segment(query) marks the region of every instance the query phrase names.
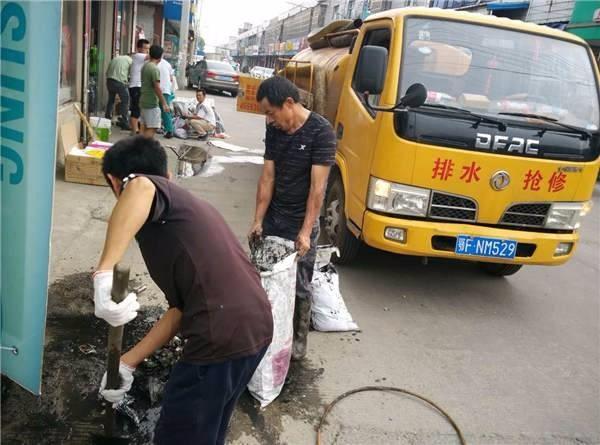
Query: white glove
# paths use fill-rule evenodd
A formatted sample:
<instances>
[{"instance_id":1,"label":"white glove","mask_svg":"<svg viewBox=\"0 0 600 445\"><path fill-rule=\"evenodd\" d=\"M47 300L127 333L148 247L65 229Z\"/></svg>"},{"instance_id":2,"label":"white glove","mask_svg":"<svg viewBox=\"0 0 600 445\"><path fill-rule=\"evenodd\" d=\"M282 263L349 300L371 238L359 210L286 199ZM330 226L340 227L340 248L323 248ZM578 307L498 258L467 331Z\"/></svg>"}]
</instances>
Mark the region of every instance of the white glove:
<instances>
[{"instance_id":1,"label":"white glove","mask_svg":"<svg viewBox=\"0 0 600 445\"><path fill-rule=\"evenodd\" d=\"M100 386L99 393L103 398L114 405L121 401L125 396L125 395L131 388L134 379L133 374L135 368L126 364L121 361L119 365L119 373L121 380L121 385L119 389L105 389L107 380L107 373L105 372L102 378Z\"/></svg>"},{"instance_id":2,"label":"white glove","mask_svg":"<svg viewBox=\"0 0 600 445\"><path fill-rule=\"evenodd\" d=\"M94 287L94 295L95 315L104 320L114 327L123 325L134 319L140 306L135 293L129 293L123 301L117 304L112 299L111 294L113 279L113 271L98 271L93 275Z\"/></svg>"}]
</instances>

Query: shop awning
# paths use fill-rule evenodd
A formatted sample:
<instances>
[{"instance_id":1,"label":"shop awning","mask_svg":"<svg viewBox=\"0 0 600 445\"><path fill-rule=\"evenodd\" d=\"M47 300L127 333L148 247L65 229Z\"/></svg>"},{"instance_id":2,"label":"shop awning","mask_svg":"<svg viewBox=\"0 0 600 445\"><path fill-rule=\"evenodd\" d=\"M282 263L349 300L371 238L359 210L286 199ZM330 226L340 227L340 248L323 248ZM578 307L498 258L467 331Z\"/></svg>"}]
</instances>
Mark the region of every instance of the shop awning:
<instances>
[{"instance_id":1,"label":"shop awning","mask_svg":"<svg viewBox=\"0 0 600 445\"><path fill-rule=\"evenodd\" d=\"M505 10L510 10L527 9L529 6L529 1L498 1L492 2L486 4L487 9L492 11Z\"/></svg>"}]
</instances>

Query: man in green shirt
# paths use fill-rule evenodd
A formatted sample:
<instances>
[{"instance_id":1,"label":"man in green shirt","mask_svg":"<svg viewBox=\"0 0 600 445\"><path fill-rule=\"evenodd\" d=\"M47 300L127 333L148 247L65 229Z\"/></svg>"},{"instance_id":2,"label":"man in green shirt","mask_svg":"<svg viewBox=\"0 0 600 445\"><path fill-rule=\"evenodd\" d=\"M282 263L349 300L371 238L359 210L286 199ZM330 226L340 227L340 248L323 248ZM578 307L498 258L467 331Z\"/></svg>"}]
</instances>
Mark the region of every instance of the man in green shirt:
<instances>
[{"instance_id":1,"label":"man in green shirt","mask_svg":"<svg viewBox=\"0 0 600 445\"><path fill-rule=\"evenodd\" d=\"M148 138L152 138L155 134L157 129L161 127L161 110L158 105L161 104L164 112L169 113L171 112L170 108L162 93L160 86L160 72L158 65L162 57L163 51L162 46L154 45L150 47L149 55L150 59L142 68L141 77L142 82L140 99L141 117L141 121L143 128L143 135Z\"/></svg>"},{"instance_id":2,"label":"man in green shirt","mask_svg":"<svg viewBox=\"0 0 600 445\"><path fill-rule=\"evenodd\" d=\"M112 113L116 94L120 99L119 110L120 118L118 124L122 129L129 130L128 120L129 100L128 82L130 69L132 62L131 56L125 55L119 55L112 59L109 64L106 76L107 78L106 84L109 95L105 116L108 119L112 119Z\"/></svg>"}]
</instances>

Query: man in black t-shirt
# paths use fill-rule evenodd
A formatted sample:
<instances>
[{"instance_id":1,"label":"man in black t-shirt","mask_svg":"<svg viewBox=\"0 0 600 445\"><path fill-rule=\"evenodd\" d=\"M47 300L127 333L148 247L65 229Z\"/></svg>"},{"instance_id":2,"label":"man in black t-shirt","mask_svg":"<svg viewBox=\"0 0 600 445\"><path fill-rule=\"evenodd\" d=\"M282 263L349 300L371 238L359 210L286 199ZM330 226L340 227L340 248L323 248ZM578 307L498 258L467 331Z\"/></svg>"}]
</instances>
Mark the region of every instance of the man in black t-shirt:
<instances>
[{"instance_id":1,"label":"man in black t-shirt","mask_svg":"<svg viewBox=\"0 0 600 445\"><path fill-rule=\"evenodd\" d=\"M163 395L161 412L154 436L155 444L224 444L228 424L237 401L264 355L272 339L273 325L270 305L256 269L250 262L238 240L215 208L168 180L166 153L157 141L139 136L120 141L106 152L103 162L103 172L117 198L109 223L103 251L94 279L95 314L113 325L120 325L134 318L139 307L133 294L118 305L111 301L112 271L115 264L120 261L131 240L135 237L151 277L164 293L170 308L140 342L122 356L120 366L121 388L105 390L106 373L101 384L100 393L108 402L117 403L131 387L135 367L179 332L184 338L183 357L172 369Z\"/></svg>"},{"instance_id":2,"label":"man in black t-shirt","mask_svg":"<svg viewBox=\"0 0 600 445\"><path fill-rule=\"evenodd\" d=\"M306 354L307 338L310 321L310 312L312 295L311 284L316 254L316 242L319 230L318 220L330 169L335 162L336 140L331 126L325 118L304 108L299 102L299 91L291 82L277 75L262 82L257 93L257 99L266 117L267 128L265 142L266 147L263 170L258 186L255 218L248 237L275 235L295 241L299 256L294 317L294 338L292 354L293 359L302 359Z\"/></svg>"}]
</instances>

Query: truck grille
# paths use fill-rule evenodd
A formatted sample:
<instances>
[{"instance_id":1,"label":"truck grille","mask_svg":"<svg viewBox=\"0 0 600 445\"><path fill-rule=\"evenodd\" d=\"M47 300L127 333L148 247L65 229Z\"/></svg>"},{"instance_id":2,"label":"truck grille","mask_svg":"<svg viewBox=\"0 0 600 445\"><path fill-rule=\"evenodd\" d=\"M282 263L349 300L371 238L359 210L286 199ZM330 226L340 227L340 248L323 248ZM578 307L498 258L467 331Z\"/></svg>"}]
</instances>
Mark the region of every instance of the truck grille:
<instances>
[{"instance_id":1,"label":"truck grille","mask_svg":"<svg viewBox=\"0 0 600 445\"><path fill-rule=\"evenodd\" d=\"M433 218L452 220L471 221L475 221L477 213L477 206L476 202L468 198L436 192L434 191L432 195L429 212L429 216Z\"/></svg>"},{"instance_id":2,"label":"truck grille","mask_svg":"<svg viewBox=\"0 0 600 445\"><path fill-rule=\"evenodd\" d=\"M507 225L516 226L539 227L543 227L546 219L547 214L550 208L550 204L546 203L526 203L524 204L517 204L513 205L507 209L501 219L500 224Z\"/></svg>"}]
</instances>

